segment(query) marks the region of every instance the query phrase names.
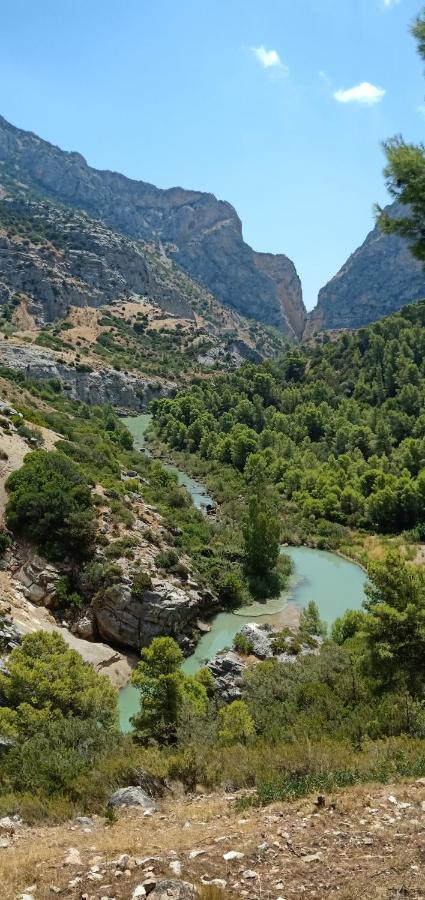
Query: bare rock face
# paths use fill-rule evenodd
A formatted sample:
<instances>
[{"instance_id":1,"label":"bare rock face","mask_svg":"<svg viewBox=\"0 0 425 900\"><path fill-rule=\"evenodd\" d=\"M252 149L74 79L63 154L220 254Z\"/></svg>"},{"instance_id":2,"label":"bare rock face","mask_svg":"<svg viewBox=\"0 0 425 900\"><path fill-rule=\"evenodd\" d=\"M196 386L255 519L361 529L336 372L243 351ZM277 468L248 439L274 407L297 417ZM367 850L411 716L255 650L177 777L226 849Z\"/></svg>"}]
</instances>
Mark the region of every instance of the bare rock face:
<instances>
[{"instance_id":1,"label":"bare rock face","mask_svg":"<svg viewBox=\"0 0 425 900\"><path fill-rule=\"evenodd\" d=\"M246 316L274 326L291 336L296 332L285 309L293 292L294 274L289 266L287 286L285 266L278 265L278 284L274 279L275 267L263 260L260 265L256 254L243 240L241 222L235 210L229 203L218 200L211 194L177 188L162 190L148 183L132 180L115 172L92 170L80 154L65 152L30 133L16 128L0 116L0 172L12 174L38 192L75 208L85 210L119 232L130 237L169 245L174 259L185 272L212 292L219 301ZM81 248L74 260L76 277L86 277L90 266L90 248ZM95 287L106 275L93 259L92 272ZM106 254L105 267L112 268L111 254ZM149 273L140 271L140 278L146 282ZM118 249L117 266L118 278L120 270L120 253Z\"/></svg>"},{"instance_id":2,"label":"bare rock face","mask_svg":"<svg viewBox=\"0 0 425 900\"><path fill-rule=\"evenodd\" d=\"M294 334L298 339L302 338L307 319L307 315L303 300L302 285L294 264L289 258L282 254L272 254L255 252L254 256L257 267L274 282L281 307L282 318L286 320L288 330L292 330Z\"/></svg>"},{"instance_id":3,"label":"bare rock face","mask_svg":"<svg viewBox=\"0 0 425 900\"><path fill-rule=\"evenodd\" d=\"M180 588L165 580L154 579L152 589L145 592L141 601L132 596L130 585L124 582L112 587L94 602L94 616L97 629L102 640L137 650L149 644L153 638L166 634L180 639L188 628L205 610L211 598L204 598L197 590Z\"/></svg>"},{"instance_id":4,"label":"bare rock face","mask_svg":"<svg viewBox=\"0 0 425 900\"><path fill-rule=\"evenodd\" d=\"M316 332L338 329L356 329L391 314L405 305L425 298L425 272L421 263L413 257L406 240L394 235L384 235L377 226L367 237L364 243L348 260L337 275L320 291L317 306L309 315L303 338L309 338ZM396 203L386 210L397 215L400 208Z\"/></svg>"},{"instance_id":5,"label":"bare rock face","mask_svg":"<svg viewBox=\"0 0 425 900\"><path fill-rule=\"evenodd\" d=\"M22 563L22 565L14 574L14 578L24 586L26 596L29 601L37 606L42 606L49 607L55 596L56 586L61 573L53 566L37 555L34 555Z\"/></svg>"},{"instance_id":6,"label":"bare rock face","mask_svg":"<svg viewBox=\"0 0 425 900\"><path fill-rule=\"evenodd\" d=\"M90 371L90 367L81 366L77 367L61 362L60 354L35 347L3 342L0 345L0 363L15 370L21 371L28 377L43 381L58 379L65 387L68 396L72 399L79 400L88 404L110 404L116 407L141 412L145 411L150 401L168 394L171 387L152 380L148 382L131 374L114 370L108 367Z\"/></svg>"},{"instance_id":7,"label":"bare rock face","mask_svg":"<svg viewBox=\"0 0 425 900\"><path fill-rule=\"evenodd\" d=\"M225 653L219 653L206 665L213 676L217 693L221 699L226 703L230 703L241 698L242 693L241 690L242 681L247 663L233 651L228 651Z\"/></svg>"}]
</instances>

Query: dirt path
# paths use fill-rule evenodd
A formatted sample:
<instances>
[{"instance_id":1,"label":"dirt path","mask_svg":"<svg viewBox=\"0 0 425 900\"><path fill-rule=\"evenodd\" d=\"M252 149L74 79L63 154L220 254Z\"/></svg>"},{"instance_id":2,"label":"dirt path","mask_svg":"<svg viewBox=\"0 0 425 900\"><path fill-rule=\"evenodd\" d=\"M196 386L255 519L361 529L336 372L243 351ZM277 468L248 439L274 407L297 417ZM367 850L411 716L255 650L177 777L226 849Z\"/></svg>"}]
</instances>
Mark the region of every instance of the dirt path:
<instances>
[{"instance_id":1,"label":"dirt path","mask_svg":"<svg viewBox=\"0 0 425 900\"><path fill-rule=\"evenodd\" d=\"M355 788L326 799L326 806L317 809L314 796L299 802L237 812L234 796L199 796L193 799L168 800L161 809L149 816L135 810L119 813L118 823L110 825L97 816L89 826L70 823L50 828L17 828L8 848L0 850L0 865L3 875L3 900L14 900L25 889L36 900L49 900L56 895L74 900L99 900L107 897L116 900L131 900L135 887L147 879L173 878L180 869L182 879L198 884L219 880L226 883L226 890L211 893L211 897L239 896L254 900L298 900L304 898L355 900L395 900L399 898L418 900L425 897L425 782ZM64 864L71 847L78 851L75 864ZM241 855L225 861L224 854L233 851Z\"/></svg>"}]
</instances>

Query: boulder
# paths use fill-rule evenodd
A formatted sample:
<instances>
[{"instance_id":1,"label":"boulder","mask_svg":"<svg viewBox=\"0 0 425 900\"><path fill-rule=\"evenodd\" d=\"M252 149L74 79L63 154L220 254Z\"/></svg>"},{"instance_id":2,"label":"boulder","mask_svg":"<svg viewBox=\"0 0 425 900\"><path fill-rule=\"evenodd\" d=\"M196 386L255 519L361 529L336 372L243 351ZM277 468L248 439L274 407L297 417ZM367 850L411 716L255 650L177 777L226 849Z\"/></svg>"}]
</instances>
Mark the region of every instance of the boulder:
<instances>
[{"instance_id":1,"label":"boulder","mask_svg":"<svg viewBox=\"0 0 425 900\"><path fill-rule=\"evenodd\" d=\"M129 807L141 807L144 809L156 809L156 805L153 799L141 787L135 786L130 786L121 788L114 792L110 798L109 798L107 806L110 808Z\"/></svg>"},{"instance_id":2,"label":"boulder","mask_svg":"<svg viewBox=\"0 0 425 900\"><path fill-rule=\"evenodd\" d=\"M260 625L256 623L246 623L241 629L239 633L248 640L252 647L253 654L260 659L265 659L273 656L271 641L273 634L272 629L266 625Z\"/></svg>"},{"instance_id":3,"label":"boulder","mask_svg":"<svg viewBox=\"0 0 425 900\"><path fill-rule=\"evenodd\" d=\"M18 570L14 573L14 577L26 588L25 594L30 601L36 605L40 605L48 607L52 604L55 594L57 581L60 577L59 571L53 566L37 555L34 555L25 561Z\"/></svg>"},{"instance_id":4,"label":"boulder","mask_svg":"<svg viewBox=\"0 0 425 900\"><path fill-rule=\"evenodd\" d=\"M184 590L168 581L155 579L151 590L146 591L142 599L132 596L131 585L123 582L111 588L96 601L94 608L94 616L98 632L102 640L136 649L149 645L153 638L164 634L179 638L191 624L195 622L205 605L204 597L194 589Z\"/></svg>"},{"instance_id":5,"label":"boulder","mask_svg":"<svg viewBox=\"0 0 425 900\"><path fill-rule=\"evenodd\" d=\"M233 701L241 698L241 688L242 678L247 664L232 651L219 654L210 661L207 666L214 678L217 692L221 699L226 703L234 702Z\"/></svg>"},{"instance_id":6,"label":"boulder","mask_svg":"<svg viewBox=\"0 0 425 900\"><path fill-rule=\"evenodd\" d=\"M171 879L165 879L156 883L154 890L148 895L153 900L196 900L199 896L199 892L194 885L187 882Z\"/></svg>"}]
</instances>

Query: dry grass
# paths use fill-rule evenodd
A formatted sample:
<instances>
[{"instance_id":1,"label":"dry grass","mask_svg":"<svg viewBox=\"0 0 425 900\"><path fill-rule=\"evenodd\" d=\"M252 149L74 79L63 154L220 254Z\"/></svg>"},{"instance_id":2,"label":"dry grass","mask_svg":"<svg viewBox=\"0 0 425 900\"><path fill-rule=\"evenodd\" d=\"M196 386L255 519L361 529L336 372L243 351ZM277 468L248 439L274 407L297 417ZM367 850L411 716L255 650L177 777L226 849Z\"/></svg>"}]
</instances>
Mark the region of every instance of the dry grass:
<instances>
[{"instance_id":1,"label":"dry grass","mask_svg":"<svg viewBox=\"0 0 425 900\"><path fill-rule=\"evenodd\" d=\"M328 800L326 808L316 809L313 796L292 804L281 804L241 814L236 811L231 798L221 795L167 801L161 811L149 818L134 810L121 813L116 824L108 825L100 818L96 818L94 830L88 833L71 823L59 826L25 829L10 849L1 851L2 900L14 900L25 887L36 884L35 900L51 900L53 887L65 896L76 900L86 893L95 900L106 895L122 900L130 898L135 885L143 879L143 869L131 867L126 878L116 879L114 861L124 852L132 857L160 856L162 861L154 864L155 876L173 878L168 864L174 853L181 860L183 879L199 884L205 879L221 878L227 881L228 895L211 886L202 889L202 900L217 900L226 896L243 896L271 900L307 897L322 900L332 898L378 900L419 899L425 897L425 817L422 805L425 801L425 785L416 783L384 787L373 785L345 791ZM65 867L64 860L70 847L79 848L82 864ZM245 853L241 861L225 862L222 855L231 848ZM86 878L95 860L100 866L102 881L94 882ZM388 799L392 794L411 805L405 808L396 806ZM249 880L243 875L246 869L253 869L257 878ZM83 879L74 889L68 883L79 874ZM194 849L204 850L203 854L190 860L189 852ZM269 849L257 849L265 841ZM334 810L330 800L337 802Z\"/></svg>"}]
</instances>

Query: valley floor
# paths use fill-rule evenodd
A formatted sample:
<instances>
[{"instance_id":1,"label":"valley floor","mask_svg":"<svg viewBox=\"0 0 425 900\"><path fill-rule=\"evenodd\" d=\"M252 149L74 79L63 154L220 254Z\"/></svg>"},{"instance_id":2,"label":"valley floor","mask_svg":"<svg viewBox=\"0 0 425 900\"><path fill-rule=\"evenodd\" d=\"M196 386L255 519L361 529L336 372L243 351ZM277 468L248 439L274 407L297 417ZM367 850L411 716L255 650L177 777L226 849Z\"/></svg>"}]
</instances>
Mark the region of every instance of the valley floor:
<instances>
[{"instance_id":1,"label":"valley floor","mask_svg":"<svg viewBox=\"0 0 425 900\"><path fill-rule=\"evenodd\" d=\"M201 886L218 879L226 881L226 889L205 888L205 898L236 896L273 900L305 897L378 900L425 899L425 778L412 783L356 787L325 799L325 806L315 806L315 798L240 812L235 795L199 795L191 799L168 799L151 816L135 809L120 813L116 823L108 825L102 817L94 817L90 826L74 823L51 827L17 827L15 834L0 843L10 845L0 850L1 900L15 900L24 893L35 900L50 900L55 895L72 900L131 899L139 883L179 877ZM244 855L232 861L225 861L223 856L231 850Z\"/></svg>"}]
</instances>

